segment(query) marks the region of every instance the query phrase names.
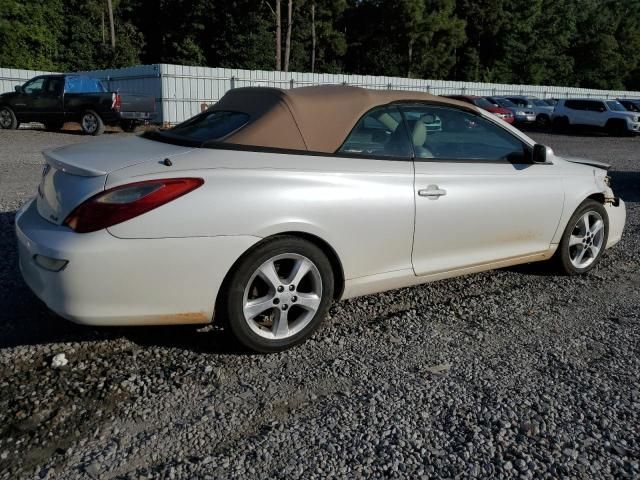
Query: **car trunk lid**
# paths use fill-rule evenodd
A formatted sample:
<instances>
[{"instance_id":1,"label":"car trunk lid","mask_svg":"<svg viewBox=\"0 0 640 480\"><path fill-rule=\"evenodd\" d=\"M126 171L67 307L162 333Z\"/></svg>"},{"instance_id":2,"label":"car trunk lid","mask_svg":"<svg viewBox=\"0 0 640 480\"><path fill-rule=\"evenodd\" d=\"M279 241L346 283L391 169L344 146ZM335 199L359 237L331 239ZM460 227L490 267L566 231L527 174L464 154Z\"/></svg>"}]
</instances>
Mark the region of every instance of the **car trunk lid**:
<instances>
[{"instance_id":1,"label":"car trunk lid","mask_svg":"<svg viewBox=\"0 0 640 480\"><path fill-rule=\"evenodd\" d=\"M192 148L161 143L134 136L130 137L68 146L43 152L46 162L38 189L37 202L38 211L43 218L55 224L61 224L73 209L88 198L104 190L107 175L114 171L142 163L154 161L160 162L169 157L173 157L189 152Z\"/></svg>"}]
</instances>

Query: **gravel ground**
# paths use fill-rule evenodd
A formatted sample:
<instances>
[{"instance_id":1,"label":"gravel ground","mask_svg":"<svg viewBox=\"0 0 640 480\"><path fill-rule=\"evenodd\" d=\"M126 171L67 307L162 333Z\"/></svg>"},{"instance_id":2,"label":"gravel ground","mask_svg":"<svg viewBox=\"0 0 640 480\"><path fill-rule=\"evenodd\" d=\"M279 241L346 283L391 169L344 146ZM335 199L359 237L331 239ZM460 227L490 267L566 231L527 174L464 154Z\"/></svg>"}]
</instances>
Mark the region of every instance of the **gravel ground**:
<instances>
[{"instance_id":1,"label":"gravel ground","mask_svg":"<svg viewBox=\"0 0 640 480\"><path fill-rule=\"evenodd\" d=\"M613 187L627 201L628 221L624 238L589 275L576 278L556 276L542 264L512 268L356 299L334 305L323 329L301 347L278 355L250 355L231 351L216 328L93 328L77 326L51 315L19 278L13 232L14 211L34 193L41 169L40 149L95 139L74 134L23 130L0 132L0 470L0 479L33 478L325 478L329 477L490 478L640 478L640 138L612 138L601 136L531 134L560 153L586 156L614 164Z\"/></svg>"}]
</instances>

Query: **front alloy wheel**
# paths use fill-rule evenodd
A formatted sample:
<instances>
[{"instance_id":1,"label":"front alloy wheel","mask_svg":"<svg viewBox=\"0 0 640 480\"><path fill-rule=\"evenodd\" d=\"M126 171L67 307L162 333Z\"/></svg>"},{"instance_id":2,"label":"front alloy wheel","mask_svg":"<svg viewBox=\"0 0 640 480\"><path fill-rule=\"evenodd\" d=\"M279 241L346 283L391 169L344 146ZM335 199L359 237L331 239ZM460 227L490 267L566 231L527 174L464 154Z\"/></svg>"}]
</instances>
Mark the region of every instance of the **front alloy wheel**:
<instances>
[{"instance_id":1,"label":"front alloy wheel","mask_svg":"<svg viewBox=\"0 0 640 480\"><path fill-rule=\"evenodd\" d=\"M284 236L268 240L246 255L236 266L227 283L226 293L218 303L217 313L223 315L227 328L242 345L252 350L263 352L281 351L301 342L311 335L324 319L332 298L334 285L332 267L324 252L315 245L296 237Z\"/></svg>"},{"instance_id":2,"label":"front alloy wheel","mask_svg":"<svg viewBox=\"0 0 640 480\"><path fill-rule=\"evenodd\" d=\"M0 128L5 129L14 129L18 128L19 124L14 113L11 109L7 107L3 107L0 111Z\"/></svg>"},{"instance_id":3,"label":"front alloy wheel","mask_svg":"<svg viewBox=\"0 0 640 480\"><path fill-rule=\"evenodd\" d=\"M560 265L563 271L570 275L585 273L594 267L601 257L607 243L608 235L608 218L603 205L596 201L589 199L579 207L569 221L562 238L557 254Z\"/></svg>"}]
</instances>

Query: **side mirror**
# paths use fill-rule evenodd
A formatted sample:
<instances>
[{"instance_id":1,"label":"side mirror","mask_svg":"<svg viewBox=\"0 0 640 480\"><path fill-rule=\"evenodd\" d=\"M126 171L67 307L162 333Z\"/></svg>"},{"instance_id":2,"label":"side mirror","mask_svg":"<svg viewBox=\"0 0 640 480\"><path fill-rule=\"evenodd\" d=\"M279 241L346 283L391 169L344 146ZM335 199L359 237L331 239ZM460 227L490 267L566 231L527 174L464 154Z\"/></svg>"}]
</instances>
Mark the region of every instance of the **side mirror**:
<instances>
[{"instance_id":1,"label":"side mirror","mask_svg":"<svg viewBox=\"0 0 640 480\"><path fill-rule=\"evenodd\" d=\"M532 155L532 159L533 163L543 164L547 163L547 157L548 149L545 145L539 144L535 144L533 148Z\"/></svg>"},{"instance_id":2,"label":"side mirror","mask_svg":"<svg viewBox=\"0 0 640 480\"><path fill-rule=\"evenodd\" d=\"M22 94L23 90L21 85L16 85L15 87L15 91Z\"/></svg>"}]
</instances>

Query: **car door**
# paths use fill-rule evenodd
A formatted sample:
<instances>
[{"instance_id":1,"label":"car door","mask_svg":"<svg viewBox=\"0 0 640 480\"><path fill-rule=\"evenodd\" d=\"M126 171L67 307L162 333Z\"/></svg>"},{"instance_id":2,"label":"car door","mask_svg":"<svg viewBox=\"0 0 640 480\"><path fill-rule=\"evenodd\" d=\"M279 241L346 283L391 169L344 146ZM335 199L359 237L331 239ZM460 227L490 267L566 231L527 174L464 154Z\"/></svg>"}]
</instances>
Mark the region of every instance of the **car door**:
<instances>
[{"instance_id":1,"label":"car door","mask_svg":"<svg viewBox=\"0 0 640 480\"><path fill-rule=\"evenodd\" d=\"M416 275L426 275L481 265L547 251L558 226L562 210L564 197L561 179L554 174L553 165L534 164L529 161L529 147L513 133L480 115L450 107L428 106L402 106L415 151L415 225L412 261ZM420 124L437 115L442 121L442 131L425 134Z\"/></svg>"},{"instance_id":2,"label":"car door","mask_svg":"<svg viewBox=\"0 0 640 480\"><path fill-rule=\"evenodd\" d=\"M63 103L64 77L60 76L53 76L47 78L44 84L44 88L37 99L37 110L36 114L40 117L42 121L52 121L56 122L64 120L63 111Z\"/></svg>"},{"instance_id":3,"label":"car door","mask_svg":"<svg viewBox=\"0 0 640 480\"><path fill-rule=\"evenodd\" d=\"M39 106L38 102L45 85L46 77L35 77L24 84L21 92L14 104L14 110L19 119L24 122L35 121Z\"/></svg>"}]
</instances>

